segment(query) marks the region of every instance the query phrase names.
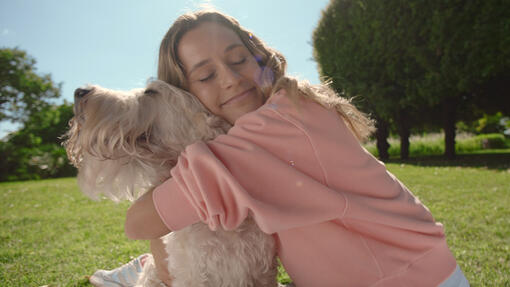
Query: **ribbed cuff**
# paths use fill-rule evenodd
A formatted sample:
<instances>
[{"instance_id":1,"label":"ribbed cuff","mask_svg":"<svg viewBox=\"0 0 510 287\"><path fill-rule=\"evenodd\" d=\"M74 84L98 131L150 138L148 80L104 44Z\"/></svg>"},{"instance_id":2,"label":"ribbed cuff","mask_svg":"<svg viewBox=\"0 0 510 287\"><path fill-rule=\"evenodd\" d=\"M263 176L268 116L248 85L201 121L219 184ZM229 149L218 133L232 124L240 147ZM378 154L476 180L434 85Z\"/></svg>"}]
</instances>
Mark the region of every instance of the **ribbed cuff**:
<instances>
[{"instance_id":1,"label":"ribbed cuff","mask_svg":"<svg viewBox=\"0 0 510 287\"><path fill-rule=\"evenodd\" d=\"M152 198L157 212L164 223L171 231L176 231L188 226L199 221L200 221L199 216L184 194L179 188L175 180L171 178L166 181L154 189Z\"/></svg>"}]
</instances>

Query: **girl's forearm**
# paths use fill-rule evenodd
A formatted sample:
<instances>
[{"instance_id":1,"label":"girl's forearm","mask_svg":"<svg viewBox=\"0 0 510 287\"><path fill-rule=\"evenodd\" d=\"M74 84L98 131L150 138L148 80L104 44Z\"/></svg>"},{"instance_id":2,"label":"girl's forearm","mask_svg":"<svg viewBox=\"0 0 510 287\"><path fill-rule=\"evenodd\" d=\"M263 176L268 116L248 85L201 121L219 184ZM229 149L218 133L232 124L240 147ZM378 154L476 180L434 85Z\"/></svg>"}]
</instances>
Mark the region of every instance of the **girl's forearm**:
<instances>
[{"instance_id":1,"label":"girl's forearm","mask_svg":"<svg viewBox=\"0 0 510 287\"><path fill-rule=\"evenodd\" d=\"M138 199L128 210L126 215L125 230L126 236L131 239L139 239L144 240L157 239L171 232L161 219L155 208L152 198L153 191L149 191Z\"/></svg>"}]
</instances>

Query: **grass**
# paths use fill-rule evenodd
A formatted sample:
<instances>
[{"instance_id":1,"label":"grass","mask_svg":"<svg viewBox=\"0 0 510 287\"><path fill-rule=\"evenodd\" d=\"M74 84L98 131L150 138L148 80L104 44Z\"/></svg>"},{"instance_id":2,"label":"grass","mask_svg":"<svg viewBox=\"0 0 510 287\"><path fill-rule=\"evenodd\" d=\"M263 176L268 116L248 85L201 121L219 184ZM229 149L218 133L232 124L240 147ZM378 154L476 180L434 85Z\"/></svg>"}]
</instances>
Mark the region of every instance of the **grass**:
<instances>
[{"instance_id":1,"label":"grass","mask_svg":"<svg viewBox=\"0 0 510 287\"><path fill-rule=\"evenodd\" d=\"M508 207L510 203L510 153L498 154L464 155L457 159L458 164L444 162L437 166L438 158L432 157L404 162L394 162L387 165L389 170L410 188L431 211L436 220L444 224L446 231L448 243L458 262L472 286L510 286L510 219L510 211ZM506 158L506 162L501 162L500 157Z\"/></svg>"},{"instance_id":2,"label":"grass","mask_svg":"<svg viewBox=\"0 0 510 287\"><path fill-rule=\"evenodd\" d=\"M126 239L123 232L123 220L128 203L117 204L107 201L93 202L79 192L74 178L8 183L0 184L0 257L0 286L39 286L49 284L53 286L90 286L84 276L90 274L99 267L113 268L127 262L131 257L148 251L148 245L144 242L137 242Z\"/></svg>"},{"instance_id":3,"label":"grass","mask_svg":"<svg viewBox=\"0 0 510 287\"><path fill-rule=\"evenodd\" d=\"M79 192L74 178L36 181L0 183L0 286L90 286L84 277L99 268L114 268L126 262L132 257L148 251L148 243L129 240L123 234L123 222L128 203L117 204L107 201L95 202L88 199ZM510 286L510 205L510 150L497 152L462 155L454 162L446 162L435 156L415 158L404 162L394 160L387 164L388 169L410 188L429 208L437 220L445 225L449 245L461 267L473 286Z\"/></svg>"}]
</instances>

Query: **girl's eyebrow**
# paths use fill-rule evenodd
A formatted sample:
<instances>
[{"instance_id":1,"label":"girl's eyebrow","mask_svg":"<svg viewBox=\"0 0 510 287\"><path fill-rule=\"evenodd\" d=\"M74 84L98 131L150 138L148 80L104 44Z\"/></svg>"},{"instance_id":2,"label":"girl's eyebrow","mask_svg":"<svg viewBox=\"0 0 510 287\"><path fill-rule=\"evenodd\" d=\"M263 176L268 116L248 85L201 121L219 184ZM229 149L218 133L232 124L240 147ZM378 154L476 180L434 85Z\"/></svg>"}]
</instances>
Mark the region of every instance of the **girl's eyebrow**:
<instances>
[{"instance_id":1,"label":"girl's eyebrow","mask_svg":"<svg viewBox=\"0 0 510 287\"><path fill-rule=\"evenodd\" d=\"M211 59L205 59L201 61L194 65L193 66L188 73L189 74L190 74L195 70L207 64L210 60ZM233 43L225 48L224 53L226 53L238 47L242 47L243 45L244 44L237 43Z\"/></svg>"},{"instance_id":2,"label":"girl's eyebrow","mask_svg":"<svg viewBox=\"0 0 510 287\"><path fill-rule=\"evenodd\" d=\"M210 63L210 59L207 59L203 60L199 62L192 67L188 73L189 76L194 70L195 70L201 67L202 66L206 65L209 61Z\"/></svg>"},{"instance_id":3,"label":"girl's eyebrow","mask_svg":"<svg viewBox=\"0 0 510 287\"><path fill-rule=\"evenodd\" d=\"M243 44L238 43L234 43L230 45L226 48L225 48L224 52L226 53L235 48L240 47L238 46L243 46Z\"/></svg>"}]
</instances>

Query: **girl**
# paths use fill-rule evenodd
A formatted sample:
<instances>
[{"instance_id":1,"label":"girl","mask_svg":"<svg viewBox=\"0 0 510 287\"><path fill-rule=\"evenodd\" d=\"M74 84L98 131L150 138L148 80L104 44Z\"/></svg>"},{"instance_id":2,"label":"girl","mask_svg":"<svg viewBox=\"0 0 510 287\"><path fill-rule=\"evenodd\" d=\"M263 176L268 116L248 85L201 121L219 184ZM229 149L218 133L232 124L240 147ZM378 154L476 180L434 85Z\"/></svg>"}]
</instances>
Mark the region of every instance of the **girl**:
<instances>
[{"instance_id":1,"label":"girl","mask_svg":"<svg viewBox=\"0 0 510 287\"><path fill-rule=\"evenodd\" d=\"M133 204L127 212L125 229L128 237L134 239L154 239L199 221L205 222L212 228L234 229L250 214L263 231L275 236L279 259L297 286L469 286L446 243L443 226L435 221L427 208L377 160L361 147L359 141L370 133L370 121L350 104L323 85L313 86L285 76L285 59L228 16L214 11L201 11L181 16L173 25L161 43L158 78L190 91L213 113L226 119L234 125L228 134L206 143L199 142L189 146L181 155L177 166L171 170L171 178Z\"/></svg>"}]
</instances>

